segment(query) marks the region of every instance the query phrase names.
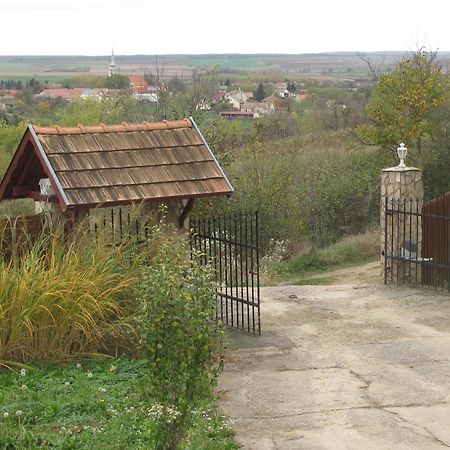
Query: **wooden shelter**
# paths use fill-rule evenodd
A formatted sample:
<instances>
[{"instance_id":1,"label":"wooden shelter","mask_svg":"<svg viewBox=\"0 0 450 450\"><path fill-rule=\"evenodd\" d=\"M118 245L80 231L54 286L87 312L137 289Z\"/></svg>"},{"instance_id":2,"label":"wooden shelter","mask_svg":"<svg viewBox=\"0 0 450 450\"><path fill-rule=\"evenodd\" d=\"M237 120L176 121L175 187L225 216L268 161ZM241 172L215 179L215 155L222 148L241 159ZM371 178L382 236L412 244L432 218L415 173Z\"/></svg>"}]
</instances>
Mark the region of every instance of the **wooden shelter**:
<instances>
[{"instance_id":1,"label":"wooden shelter","mask_svg":"<svg viewBox=\"0 0 450 450\"><path fill-rule=\"evenodd\" d=\"M192 118L176 121L167 121L152 123L66 127L41 127L29 125L23 137L0 185L0 200L30 198L39 203L50 203L71 220L77 219L93 208L127 205L140 205L144 203L177 205L179 226L182 228L196 198L229 195L233 193L233 188Z\"/></svg>"}]
</instances>

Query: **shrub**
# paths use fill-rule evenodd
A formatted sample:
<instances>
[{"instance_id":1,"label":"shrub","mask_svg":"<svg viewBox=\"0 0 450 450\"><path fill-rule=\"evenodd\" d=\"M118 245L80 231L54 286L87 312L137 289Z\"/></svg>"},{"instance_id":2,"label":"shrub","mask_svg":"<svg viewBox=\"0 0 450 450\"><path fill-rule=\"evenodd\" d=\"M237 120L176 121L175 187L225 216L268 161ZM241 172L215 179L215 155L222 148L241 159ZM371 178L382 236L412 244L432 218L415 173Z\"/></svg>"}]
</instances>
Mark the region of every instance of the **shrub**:
<instances>
[{"instance_id":1,"label":"shrub","mask_svg":"<svg viewBox=\"0 0 450 450\"><path fill-rule=\"evenodd\" d=\"M236 191L225 207L237 210L244 208L261 211L261 245L264 253L268 250L271 238L277 241L288 240L293 243L307 240L316 247L329 245L343 236L365 231L378 219L379 207L379 172L385 163L374 149L356 145L350 134L342 132L331 135L313 138L292 138L266 141L262 138L234 152L234 159L227 171Z\"/></svg>"},{"instance_id":2,"label":"shrub","mask_svg":"<svg viewBox=\"0 0 450 450\"><path fill-rule=\"evenodd\" d=\"M0 120L0 176L2 176L6 170L9 164L14 152L22 137L26 127L25 123L21 123L16 126L10 126L6 124L6 122Z\"/></svg>"},{"instance_id":3,"label":"shrub","mask_svg":"<svg viewBox=\"0 0 450 450\"><path fill-rule=\"evenodd\" d=\"M143 264L140 285L140 307L137 317L140 345L148 360L149 372L144 387L149 399L153 403L152 414L157 420L157 449L175 449L182 442L193 419L193 412L203 399L211 395L215 380L220 368L220 327L213 319L216 287L209 268L201 265L195 258L191 262L185 244L176 235L162 239L158 232L153 237L154 250L150 263Z\"/></svg>"}]
</instances>

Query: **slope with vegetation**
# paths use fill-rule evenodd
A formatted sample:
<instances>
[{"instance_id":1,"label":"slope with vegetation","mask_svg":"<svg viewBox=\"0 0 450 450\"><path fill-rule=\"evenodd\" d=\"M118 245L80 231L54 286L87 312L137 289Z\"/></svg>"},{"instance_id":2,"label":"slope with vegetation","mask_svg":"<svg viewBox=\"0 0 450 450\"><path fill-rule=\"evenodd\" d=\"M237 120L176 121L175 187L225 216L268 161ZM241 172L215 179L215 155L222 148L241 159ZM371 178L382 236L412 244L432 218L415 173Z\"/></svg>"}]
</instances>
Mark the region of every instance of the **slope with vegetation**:
<instances>
[{"instance_id":1,"label":"slope with vegetation","mask_svg":"<svg viewBox=\"0 0 450 450\"><path fill-rule=\"evenodd\" d=\"M208 269L195 262L186 270L189 254L171 230L156 227L148 243L112 242L106 235L94 242L86 234L63 240L57 232L32 243L16 242L0 257L0 363L15 372L0 372L2 386L9 386L0 391L1 446L7 448L86 448L110 446L172 450L178 448L237 448L230 433L216 412L213 390L222 362L222 331L211 319L215 287ZM163 94L157 106L124 96L110 100L77 100L67 104L56 101L38 110L24 101L9 124L0 123L0 171L3 175L28 121L66 125L129 122L194 116L237 191L231 199L197 204L196 214L212 214L241 209L260 210L263 273L268 277L304 283L303 274L369 260L378 254L376 228L379 204L379 172L384 166L397 164L393 149L403 140L412 151L407 163L420 165L424 170L427 193L436 196L450 189L449 158L449 76L437 65L434 55L421 51L399 62L392 71L380 75L373 88L350 86L346 83L307 82L308 98L300 103L283 99L281 110L253 122L227 122L212 111L198 110L197 104L212 94L218 73L195 73L190 83L173 83L174 94ZM77 362L98 355L123 356L124 361L102 362ZM271 85L260 73L249 79L252 89ZM14 205L16 215L23 211Z\"/></svg>"}]
</instances>

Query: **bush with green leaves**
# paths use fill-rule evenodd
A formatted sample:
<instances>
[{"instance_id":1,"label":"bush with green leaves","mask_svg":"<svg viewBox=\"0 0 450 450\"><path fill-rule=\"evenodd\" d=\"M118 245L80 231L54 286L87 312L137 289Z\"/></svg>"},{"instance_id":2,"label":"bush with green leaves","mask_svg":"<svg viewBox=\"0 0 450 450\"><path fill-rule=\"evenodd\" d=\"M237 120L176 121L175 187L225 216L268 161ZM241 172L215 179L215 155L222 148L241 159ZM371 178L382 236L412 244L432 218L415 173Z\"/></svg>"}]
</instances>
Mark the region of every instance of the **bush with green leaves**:
<instances>
[{"instance_id":1,"label":"bush with green leaves","mask_svg":"<svg viewBox=\"0 0 450 450\"><path fill-rule=\"evenodd\" d=\"M306 241L317 247L326 246L345 235L364 231L378 220L380 170L387 162L376 149L355 143L353 136L346 131L328 135L311 137L299 137L270 140L261 137L233 153L233 158L226 170L235 189L234 195L221 207L238 210L244 208L261 211L261 228L260 236L263 253L269 249L271 239L278 241L288 240L293 244Z\"/></svg>"},{"instance_id":2,"label":"bush with green leaves","mask_svg":"<svg viewBox=\"0 0 450 450\"><path fill-rule=\"evenodd\" d=\"M157 449L177 449L183 441L193 419L193 412L203 399L210 397L218 374L221 368L221 327L214 319L216 288L210 268L200 264L196 257L191 260L187 244L176 233L164 237L156 231L153 236L153 250L149 261L142 266L140 286L140 306L137 315L137 329L140 340L139 344L148 361L148 376L145 380L143 389L151 402L153 415L157 420Z\"/></svg>"},{"instance_id":3,"label":"bush with green leaves","mask_svg":"<svg viewBox=\"0 0 450 450\"><path fill-rule=\"evenodd\" d=\"M26 127L26 123L21 123L16 126L10 126L5 122L0 120L0 176L2 177L7 168L9 164L13 154L17 147L22 137Z\"/></svg>"}]
</instances>

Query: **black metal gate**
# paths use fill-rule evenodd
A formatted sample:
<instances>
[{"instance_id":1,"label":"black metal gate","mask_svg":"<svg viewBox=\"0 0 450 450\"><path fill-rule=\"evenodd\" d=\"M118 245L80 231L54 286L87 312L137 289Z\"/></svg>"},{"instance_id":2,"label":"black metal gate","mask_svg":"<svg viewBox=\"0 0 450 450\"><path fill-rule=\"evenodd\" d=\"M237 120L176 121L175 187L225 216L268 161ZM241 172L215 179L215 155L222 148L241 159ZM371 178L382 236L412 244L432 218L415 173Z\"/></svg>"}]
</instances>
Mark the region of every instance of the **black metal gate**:
<instances>
[{"instance_id":1,"label":"black metal gate","mask_svg":"<svg viewBox=\"0 0 450 450\"><path fill-rule=\"evenodd\" d=\"M444 197L427 202L420 200L391 199L386 197L384 207L385 212L384 233L384 282L410 284L416 286L431 286L436 288L450 291L450 193Z\"/></svg>"},{"instance_id":2,"label":"black metal gate","mask_svg":"<svg viewBox=\"0 0 450 450\"><path fill-rule=\"evenodd\" d=\"M201 260L203 264L209 264L214 268L215 277L219 287L217 292L216 319L221 321L226 325L255 334L261 334L260 313L260 286L259 263L259 220L257 212L247 213L240 212L221 217L201 219L191 218L192 238L192 246L201 253Z\"/></svg>"}]
</instances>

